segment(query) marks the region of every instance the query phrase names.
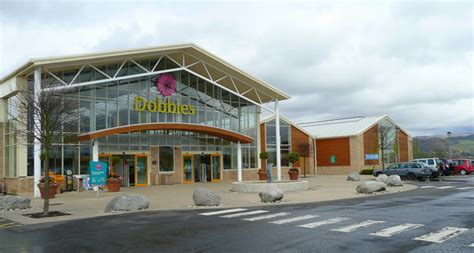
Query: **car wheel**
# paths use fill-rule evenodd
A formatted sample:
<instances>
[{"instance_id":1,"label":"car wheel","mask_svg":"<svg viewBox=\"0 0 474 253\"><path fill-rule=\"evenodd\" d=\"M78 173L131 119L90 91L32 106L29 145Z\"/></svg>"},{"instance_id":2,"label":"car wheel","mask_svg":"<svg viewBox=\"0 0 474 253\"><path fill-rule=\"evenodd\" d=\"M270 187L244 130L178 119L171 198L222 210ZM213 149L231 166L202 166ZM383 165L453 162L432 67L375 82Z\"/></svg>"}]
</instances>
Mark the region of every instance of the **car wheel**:
<instances>
[{"instance_id":1,"label":"car wheel","mask_svg":"<svg viewBox=\"0 0 474 253\"><path fill-rule=\"evenodd\" d=\"M460 171L461 176L462 175L466 175L467 173L467 171L463 169L463 170Z\"/></svg>"},{"instance_id":2,"label":"car wheel","mask_svg":"<svg viewBox=\"0 0 474 253\"><path fill-rule=\"evenodd\" d=\"M407 179L410 180L415 180L416 179L416 175L413 173L408 173L407 175Z\"/></svg>"},{"instance_id":3,"label":"car wheel","mask_svg":"<svg viewBox=\"0 0 474 253\"><path fill-rule=\"evenodd\" d=\"M417 179L420 181L425 181L425 177L418 177Z\"/></svg>"}]
</instances>

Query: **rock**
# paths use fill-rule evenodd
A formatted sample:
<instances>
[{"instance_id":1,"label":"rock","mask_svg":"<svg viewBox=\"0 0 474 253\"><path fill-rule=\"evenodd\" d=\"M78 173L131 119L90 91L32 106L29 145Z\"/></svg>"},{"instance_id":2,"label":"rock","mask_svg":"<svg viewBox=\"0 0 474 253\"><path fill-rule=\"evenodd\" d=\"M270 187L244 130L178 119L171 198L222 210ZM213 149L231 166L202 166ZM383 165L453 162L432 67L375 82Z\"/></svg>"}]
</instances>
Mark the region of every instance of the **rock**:
<instances>
[{"instance_id":1,"label":"rock","mask_svg":"<svg viewBox=\"0 0 474 253\"><path fill-rule=\"evenodd\" d=\"M377 192L381 191L385 191L386 187L387 187L385 183L376 181L367 181L362 183L357 186L356 191L359 193L365 193L365 194Z\"/></svg>"},{"instance_id":2,"label":"rock","mask_svg":"<svg viewBox=\"0 0 474 253\"><path fill-rule=\"evenodd\" d=\"M30 206L31 200L27 198L19 196L14 196L9 195L5 196L0 196L0 211L4 211L18 209L23 209L30 208Z\"/></svg>"},{"instance_id":3,"label":"rock","mask_svg":"<svg viewBox=\"0 0 474 253\"><path fill-rule=\"evenodd\" d=\"M105 209L105 212L120 211L133 211L137 210L148 209L150 204L150 200L146 197L141 195L133 194L122 194L113 198L108 204Z\"/></svg>"},{"instance_id":4,"label":"rock","mask_svg":"<svg viewBox=\"0 0 474 253\"><path fill-rule=\"evenodd\" d=\"M376 177L376 181L381 182L385 184L387 184L388 176L384 174L380 174L380 175Z\"/></svg>"},{"instance_id":5,"label":"rock","mask_svg":"<svg viewBox=\"0 0 474 253\"><path fill-rule=\"evenodd\" d=\"M221 199L218 193L212 190L205 188L196 188L193 193L193 200L196 206L219 206L220 204L220 199Z\"/></svg>"},{"instance_id":6,"label":"rock","mask_svg":"<svg viewBox=\"0 0 474 253\"><path fill-rule=\"evenodd\" d=\"M266 203L269 202L274 202L279 201L283 199L284 195L283 191L276 187L273 187L271 188L259 193L259 196L262 202Z\"/></svg>"},{"instance_id":7,"label":"rock","mask_svg":"<svg viewBox=\"0 0 474 253\"><path fill-rule=\"evenodd\" d=\"M360 181L360 177L359 173L355 172L353 172L347 177L347 181Z\"/></svg>"},{"instance_id":8,"label":"rock","mask_svg":"<svg viewBox=\"0 0 474 253\"><path fill-rule=\"evenodd\" d=\"M388 177L387 184L389 186L403 186L403 184L399 175L392 175Z\"/></svg>"}]
</instances>

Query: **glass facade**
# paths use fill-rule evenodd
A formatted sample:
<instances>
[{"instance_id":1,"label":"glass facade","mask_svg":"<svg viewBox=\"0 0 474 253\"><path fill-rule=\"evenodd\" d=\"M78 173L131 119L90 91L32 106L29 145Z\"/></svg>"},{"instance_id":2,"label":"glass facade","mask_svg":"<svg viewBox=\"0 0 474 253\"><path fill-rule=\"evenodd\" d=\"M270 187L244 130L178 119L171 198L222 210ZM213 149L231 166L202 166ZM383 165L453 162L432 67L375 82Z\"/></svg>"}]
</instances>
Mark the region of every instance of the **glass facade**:
<instances>
[{"instance_id":1,"label":"glass facade","mask_svg":"<svg viewBox=\"0 0 474 253\"><path fill-rule=\"evenodd\" d=\"M285 167L289 167L288 154L291 151L291 129L289 124L285 121L280 119L280 136L281 162L281 166ZM267 162L272 163L275 168L276 164L276 136L275 129L276 131L275 119L265 123L266 143L266 150L269 155Z\"/></svg>"},{"instance_id":2,"label":"glass facade","mask_svg":"<svg viewBox=\"0 0 474 253\"><path fill-rule=\"evenodd\" d=\"M174 95L164 98L157 89L156 81L161 75L148 75L130 78L126 76L146 73L146 71L132 62L124 64L116 77L124 79L73 87L75 83L91 82L106 79L105 74L113 76L120 67L120 63L98 66L99 71L87 66L75 79L76 70L52 72L67 82L74 80L71 87L63 90L63 99L77 104L77 119L66 128L58 129L63 138L55 144L50 163L50 170L61 175L70 169L76 174L86 174L91 156L91 141L86 141L71 144L64 140L67 136L120 126L144 123L190 123L227 129L247 135L254 139L253 143L242 145L243 168L257 168L257 132L259 113L257 106L219 87L184 70L179 70L168 72L177 81ZM150 151L150 147L168 147L171 151L178 147L184 152L191 151L207 151L220 152L223 156L223 169L237 169L237 145L217 137L191 132L163 130L151 130L106 136L98 140L100 153L136 151ZM195 113L166 113L137 110L137 101L155 101L159 99L163 102L195 108ZM171 60L165 57L156 65L158 58L145 59L137 62L149 71L156 67L154 71L175 69L179 67ZM43 89L63 85L51 75L42 73ZM28 175L33 176L33 146L31 141L27 148L28 164ZM31 76L28 82L29 89L33 90L33 80ZM182 168L165 168L165 171L175 171ZM7 142L5 147L14 147L13 143ZM11 136L10 132L6 131L6 137ZM138 104L141 109L142 103ZM165 165L169 167L169 162Z\"/></svg>"}]
</instances>

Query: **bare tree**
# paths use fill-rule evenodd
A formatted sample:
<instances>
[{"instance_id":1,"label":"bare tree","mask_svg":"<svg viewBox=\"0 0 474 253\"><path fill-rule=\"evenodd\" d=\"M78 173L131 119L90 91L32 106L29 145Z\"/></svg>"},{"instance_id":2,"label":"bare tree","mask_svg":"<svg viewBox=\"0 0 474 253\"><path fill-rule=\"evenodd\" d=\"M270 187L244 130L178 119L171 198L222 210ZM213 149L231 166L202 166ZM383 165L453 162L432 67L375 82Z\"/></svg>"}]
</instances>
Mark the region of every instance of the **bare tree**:
<instances>
[{"instance_id":1,"label":"bare tree","mask_svg":"<svg viewBox=\"0 0 474 253\"><path fill-rule=\"evenodd\" d=\"M53 143L61 143L63 139L77 139L75 134L68 134L68 136L64 136L63 132L78 132L73 130L77 125L78 111L78 105L77 100L65 97L63 93L53 90L40 92L35 95L33 91L27 90L18 90L9 111L11 120L11 131L17 135L18 144L30 145L38 141L41 145L42 174L44 175L44 188L47 193L49 188L49 161L50 153L53 147ZM44 199L43 216L49 216L49 199L48 194L43 195Z\"/></svg>"},{"instance_id":2,"label":"bare tree","mask_svg":"<svg viewBox=\"0 0 474 253\"><path fill-rule=\"evenodd\" d=\"M379 141L378 143L379 149L381 153L382 166L382 170L386 169L385 168L385 150L391 150L393 147L395 139L391 136L391 132L393 132L393 127L387 126L379 125L378 133L378 137Z\"/></svg>"}]
</instances>

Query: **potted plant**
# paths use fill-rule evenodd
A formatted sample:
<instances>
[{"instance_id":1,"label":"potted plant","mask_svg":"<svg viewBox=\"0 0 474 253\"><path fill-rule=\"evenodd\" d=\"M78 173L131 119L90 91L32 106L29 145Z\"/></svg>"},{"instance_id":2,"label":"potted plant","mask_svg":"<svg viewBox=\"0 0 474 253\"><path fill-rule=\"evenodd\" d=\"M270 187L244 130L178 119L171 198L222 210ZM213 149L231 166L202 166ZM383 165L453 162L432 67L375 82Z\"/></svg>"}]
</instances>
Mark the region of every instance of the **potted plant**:
<instances>
[{"instance_id":1,"label":"potted plant","mask_svg":"<svg viewBox=\"0 0 474 253\"><path fill-rule=\"evenodd\" d=\"M120 190L121 181L121 177L115 173L110 173L106 181L107 187L109 192L119 192Z\"/></svg>"},{"instance_id":2,"label":"potted plant","mask_svg":"<svg viewBox=\"0 0 474 253\"><path fill-rule=\"evenodd\" d=\"M46 190L45 183L45 177L41 178L37 186L40 190L41 196L43 200L45 195L46 196L47 193L49 197L49 199L54 199L57 191L58 185L54 179L53 177L49 177L48 175L48 190Z\"/></svg>"},{"instance_id":3,"label":"potted plant","mask_svg":"<svg viewBox=\"0 0 474 253\"><path fill-rule=\"evenodd\" d=\"M110 159L111 168L110 166L110 172L106 181L107 187L109 192L120 192L121 178L115 171L115 165L123 160L118 156L112 156Z\"/></svg>"},{"instance_id":4,"label":"potted plant","mask_svg":"<svg viewBox=\"0 0 474 253\"><path fill-rule=\"evenodd\" d=\"M298 180L299 175L299 171L298 168L296 168L292 167L288 172L291 181L292 180ZM294 152L290 152L288 155L288 159L291 164L295 163L295 162L299 161L300 157L300 156L298 153Z\"/></svg>"},{"instance_id":5,"label":"potted plant","mask_svg":"<svg viewBox=\"0 0 474 253\"><path fill-rule=\"evenodd\" d=\"M259 180L266 180L268 179L266 171L267 170L263 168L260 168L258 171ZM265 165L265 167L266 169L266 161L268 158L268 152L261 152L259 155L259 157Z\"/></svg>"}]
</instances>

